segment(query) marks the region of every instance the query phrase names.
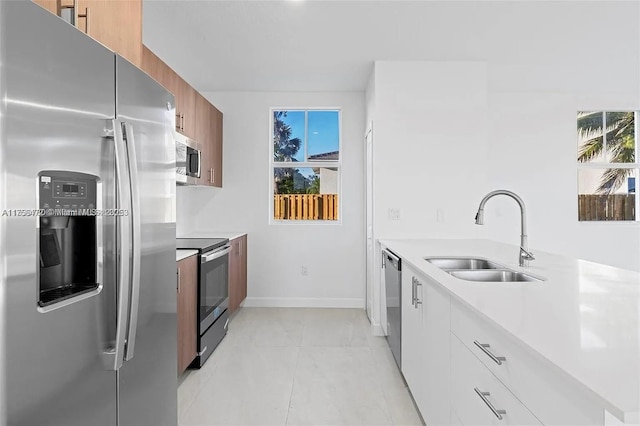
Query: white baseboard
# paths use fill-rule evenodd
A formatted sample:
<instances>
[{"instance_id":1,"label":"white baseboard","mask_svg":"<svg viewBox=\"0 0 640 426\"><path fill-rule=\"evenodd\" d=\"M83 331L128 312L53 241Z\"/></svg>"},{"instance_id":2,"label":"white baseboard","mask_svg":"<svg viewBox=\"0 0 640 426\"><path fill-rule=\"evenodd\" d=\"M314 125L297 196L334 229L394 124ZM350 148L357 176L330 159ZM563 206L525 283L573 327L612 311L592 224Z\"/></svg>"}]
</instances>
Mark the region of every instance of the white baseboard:
<instances>
[{"instance_id":1,"label":"white baseboard","mask_svg":"<svg viewBox=\"0 0 640 426\"><path fill-rule=\"evenodd\" d=\"M243 303L243 307L287 307L310 308L357 308L364 309L364 299L360 298L284 298L262 297L247 297Z\"/></svg>"},{"instance_id":2,"label":"white baseboard","mask_svg":"<svg viewBox=\"0 0 640 426\"><path fill-rule=\"evenodd\" d=\"M376 323L372 321L371 324L371 329L372 335L377 336L384 336L386 335L380 323Z\"/></svg>"}]
</instances>

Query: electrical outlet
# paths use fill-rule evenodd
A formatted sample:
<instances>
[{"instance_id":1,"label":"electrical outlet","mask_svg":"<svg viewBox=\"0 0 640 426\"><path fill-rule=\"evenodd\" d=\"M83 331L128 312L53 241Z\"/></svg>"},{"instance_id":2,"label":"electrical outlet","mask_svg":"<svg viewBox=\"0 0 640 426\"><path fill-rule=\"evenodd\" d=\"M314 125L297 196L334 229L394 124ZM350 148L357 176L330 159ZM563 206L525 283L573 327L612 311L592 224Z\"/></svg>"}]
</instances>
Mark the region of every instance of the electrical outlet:
<instances>
[{"instance_id":1,"label":"electrical outlet","mask_svg":"<svg viewBox=\"0 0 640 426\"><path fill-rule=\"evenodd\" d=\"M400 220L400 209L396 208L389 208L388 211L388 219L393 221L397 221Z\"/></svg>"},{"instance_id":2,"label":"electrical outlet","mask_svg":"<svg viewBox=\"0 0 640 426\"><path fill-rule=\"evenodd\" d=\"M306 276L310 275L309 274L308 267L304 265L302 266L301 267L301 275Z\"/></svg>"}]
</instances>

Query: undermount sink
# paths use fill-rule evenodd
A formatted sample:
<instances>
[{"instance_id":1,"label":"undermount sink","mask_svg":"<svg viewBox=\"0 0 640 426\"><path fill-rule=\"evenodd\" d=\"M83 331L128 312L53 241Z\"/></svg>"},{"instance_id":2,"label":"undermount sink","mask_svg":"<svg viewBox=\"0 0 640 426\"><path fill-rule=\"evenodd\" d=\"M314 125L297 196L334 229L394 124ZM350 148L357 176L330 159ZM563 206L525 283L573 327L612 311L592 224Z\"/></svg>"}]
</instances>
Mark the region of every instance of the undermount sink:
<instances>
[{"instance_id":1,"label":"undermount sink","mask_svg":"<svg viewBox=\"0 0 640 426\"><path fill-rule=\"evenodd\" d=\"M542 279L520 272L503 269L499 270L466 270L448 271L449 274L457 278L470 281L491 282L540 282Z\"/></svg>"},{"instance_id":2,"label":"undermount sink","mask_svg":"<svg viewBox=\"0 0 640 426\"><path fill-rule=\"evenodd\" d=\"M458 257L425 257L424 259L442 270L459 279L470 281L483 282L540 282L545 280L540 278L521 272L510 269L500 264L486 259Z\"/></svg>"},{"instance_id":3,"label":"undermount sink","mask_svg":"<svg viewBox=\"0 0 640 426\"><path fill-rule=\"evenodd\" d=\"M503 266L488 260L483 259L471 258L441 257L428 257L424 259L443 270L476 270L499 269L503 269Z\"/></svg>"}]
</instances>

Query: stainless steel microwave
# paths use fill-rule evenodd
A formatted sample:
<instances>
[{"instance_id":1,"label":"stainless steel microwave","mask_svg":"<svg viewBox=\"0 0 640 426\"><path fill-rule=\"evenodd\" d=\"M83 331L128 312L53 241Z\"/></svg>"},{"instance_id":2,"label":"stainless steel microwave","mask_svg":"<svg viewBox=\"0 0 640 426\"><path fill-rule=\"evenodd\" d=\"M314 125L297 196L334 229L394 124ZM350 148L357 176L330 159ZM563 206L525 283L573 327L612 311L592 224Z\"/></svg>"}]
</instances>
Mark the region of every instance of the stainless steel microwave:
<instances>
[{"instance_id":1,"label":"stainless steel microwave","mask_svg":"<svg viewBox=\"0 0 640 426\"><path fill-rule=\"evenodd\" d=\"M201 152L197 147L196 142L179 133L175 133L176 149L176 184L193 185L197 184L197 180L201 174Z\"/></svg>"}]
</instances>

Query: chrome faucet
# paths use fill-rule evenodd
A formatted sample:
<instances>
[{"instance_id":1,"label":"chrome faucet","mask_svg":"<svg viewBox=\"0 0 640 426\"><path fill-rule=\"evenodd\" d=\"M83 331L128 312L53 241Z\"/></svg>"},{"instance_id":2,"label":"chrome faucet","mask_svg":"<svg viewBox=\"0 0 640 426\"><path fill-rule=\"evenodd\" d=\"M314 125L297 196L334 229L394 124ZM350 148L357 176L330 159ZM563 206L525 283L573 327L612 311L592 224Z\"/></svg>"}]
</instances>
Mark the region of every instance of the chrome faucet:
<instances>
[{"instance_id":1,"label":"chrome faucet","mask_svg":"<svg viewBox=\"0 0 640 426\"><path fill-rule=\"evenodd\" d=\"M481 201L475 219L475 223L478 225L484 225L484 206L489 199L497 195L505 195L510 197L518 203L521 211L521 236L519 256L519 266L528 266L528 261L535 259L534 255L528 250L528 238L526 232L526 211L524 202L516 193L506 190L496 190L487 194Z\"/></svg>"}]
</instances>

